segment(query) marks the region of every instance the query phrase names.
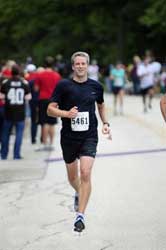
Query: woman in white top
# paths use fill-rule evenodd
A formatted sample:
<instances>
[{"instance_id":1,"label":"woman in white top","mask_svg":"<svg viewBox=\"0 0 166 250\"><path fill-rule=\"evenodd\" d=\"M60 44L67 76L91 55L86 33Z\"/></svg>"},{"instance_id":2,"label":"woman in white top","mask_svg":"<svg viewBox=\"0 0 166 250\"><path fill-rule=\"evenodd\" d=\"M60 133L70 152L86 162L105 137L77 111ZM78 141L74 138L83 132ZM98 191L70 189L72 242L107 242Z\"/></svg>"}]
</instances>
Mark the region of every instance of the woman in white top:
<instances>
[{"instance_id":1,"label":"woman in white top","mask_svg":"<svg viewBox=\"0 0 166 250\"><path fill-rule=\"evenodd\" d=\"M155 84L154 78L155 74L153 64L154 63L150 63L151 58L148 55L146 58L145 56L144 62L139 65L137 71L137 75L139 76L140 80L140 87L143 100L144 112L146 113L149 107L150 110L152 107L151 102L152 104L152 99L154 95L154 82ZM148 106L147 104L147 95L149 98Z\"/></svg>"}]
</instances>

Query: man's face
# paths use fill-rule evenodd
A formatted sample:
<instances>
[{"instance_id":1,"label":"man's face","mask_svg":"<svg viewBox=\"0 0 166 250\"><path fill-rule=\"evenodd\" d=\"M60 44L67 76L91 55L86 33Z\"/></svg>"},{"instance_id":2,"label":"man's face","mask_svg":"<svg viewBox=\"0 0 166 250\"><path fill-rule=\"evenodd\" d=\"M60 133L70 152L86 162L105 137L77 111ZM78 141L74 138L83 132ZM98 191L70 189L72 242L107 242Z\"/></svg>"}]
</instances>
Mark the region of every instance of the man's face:
<instances>
[{"instance_id":1,"label":"man's face","mask_svg":"<svg viewBox=\"0 0 166 250\"><path fill-rule=\"evenodd\" d=\"M76 56L78 57L75 57L73 66L72 67L72 68L74 72L77 77L83 77L87 75L88 67L87 59L86 58L81 56Z\"/></svg>"}]
</instances>

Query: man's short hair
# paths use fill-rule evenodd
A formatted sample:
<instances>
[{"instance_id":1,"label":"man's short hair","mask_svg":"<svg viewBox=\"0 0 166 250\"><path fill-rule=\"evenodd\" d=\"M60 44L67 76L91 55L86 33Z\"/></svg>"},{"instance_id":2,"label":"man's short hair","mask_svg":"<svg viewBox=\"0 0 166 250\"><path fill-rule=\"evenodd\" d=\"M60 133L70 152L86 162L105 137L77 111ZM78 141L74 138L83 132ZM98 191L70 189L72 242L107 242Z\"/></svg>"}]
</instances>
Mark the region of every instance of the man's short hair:
<instances>
[{"instance_id":1,"label":"man's short hair","mask_svg":"<svg viewBox=\"0 0 166 250\"><path fill-rule=\"evenodd\" d=\"M71 63L73 66L75 58L78 56L85 57L87 61L87 64L89 64L90 60L89 54L85 52L80 51L76 52L71 56Z\"/></svg>"}]
</instances>

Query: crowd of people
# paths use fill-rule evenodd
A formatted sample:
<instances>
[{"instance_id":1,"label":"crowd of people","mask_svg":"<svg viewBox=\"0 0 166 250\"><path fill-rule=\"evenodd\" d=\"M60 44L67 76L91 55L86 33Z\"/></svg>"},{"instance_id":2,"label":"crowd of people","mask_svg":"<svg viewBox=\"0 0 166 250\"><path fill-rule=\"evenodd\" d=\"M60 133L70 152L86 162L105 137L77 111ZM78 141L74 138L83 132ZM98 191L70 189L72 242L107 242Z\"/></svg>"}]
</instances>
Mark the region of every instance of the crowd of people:
<instances>
[{"instance_id":1,"label":"crowd of people","mask_svg":"<svg viewBox=\"0 0 166 250\"><path fill-rule=\"evenodd\" d=\"M17 64L14 60L9 60L1 65L0 80L0 133L1 155L1 159L7 159L10 135L13 131L12 127L16 125L16 139L15 146L19 144L19 153L13 153L13 158L22 158L20 150L21 150L21 143L23 135L23 128L17 130L16 122L24 121L24 128L26 116L30 116L31 124L30 122L31 143L35 145L38 126L41 125L41 141L43 148L52 150L53 146L53 142L55 134L55 125L58 119L49 117L46 112L52 94L60 79L63 78L72 78L73 71L72 70L71 64L66 62L62 55L58 54L55 59L49 56L45 58L42 66L37 67L32 58L29 56L24 64ZM124 109L124 93L138 95L142 96L143 112L146 113L152 108L152 100L155 93L165 93L166 89L166 66L156 61L151 51L146 51L144 57L141 57L137 55L133 56L133 60L131 64L125 66L121 61L117 61L115 64L111 64L104 68L94 58L89 62L87 74L90 79L101 82L105 90L113 95L114 100L113 115L123 115ZM25 90L23 91L24 95L22 93L19 86L18 86L12 82L23 81L28 90L29 101L27 98ZM11 122L8 132L6 129L6 120ZM25 113L22 112L22 117L18 117L21 111L17 112L22 104L22 109ZM12 70L16 70L17 65L17 76ZM16 112L16 116L14 117L14 112ZM4 148L6 148L3 154Z\"/></svg>"},{"instance_id":2,"label":"crowd of people","mask_svg":"<svg viewBox=\"0 0 166 250\"><path fill-rule=\"evenodd\" d=\"M57 84L62 77L61 74L54 69L55 66L53 57L49 56L45 58L43 67L36 68L36 65L30 62L23 67L19 65L14 61L10 60L2 67L1 72L0 99L0 129L1 155L1 159L3 160L7 159L9 150L10 134L11 136L13 130L15 134L15 142L13 152L13 159L22 159L21 148L26 117L29 115L31 120L31 140L32 144L36 144L36 138L38 126L40 123L41 127L41 141L44 147L53 147L54 131L54 125L58 121L47 116L47 107L51 96Z\"/></svg>"},{"instance_id":3,"label":"crowd of people","mask_svg":"<svg viewBox=\"0 0 166 250\"><path fill-rule=\"evenodd\" d=\"M138 95L142 97L143 108L143 112L146 113L152 108L152 100L155 94L166 93L166 65L156 61L153 54L148 50L142 58L137 55L133 56L133 61L130 65L125 65L121 62L118 61L115 65L109 65L109 72L105 78L106 89L114 95L114 113L115 115L119 114L123 114L123 107L124 97L123 99L125 93L129 94ZM119 102L119 110L116 108Z\"/></svg>"}]
</instances>

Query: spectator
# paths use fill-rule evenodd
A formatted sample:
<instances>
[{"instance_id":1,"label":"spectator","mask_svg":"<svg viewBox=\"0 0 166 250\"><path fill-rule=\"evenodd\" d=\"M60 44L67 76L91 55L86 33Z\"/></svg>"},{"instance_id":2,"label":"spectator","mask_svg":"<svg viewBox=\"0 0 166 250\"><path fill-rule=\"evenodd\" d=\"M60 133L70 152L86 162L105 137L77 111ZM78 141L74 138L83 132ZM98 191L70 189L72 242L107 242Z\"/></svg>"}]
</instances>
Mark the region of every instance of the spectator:
<instances>
[{"instance_id":1,"label":"spectator","mask_svg":"<svg viewBox=\"0 0 166 250\"><path fill-rule=\"evenodd\" d=\"M112 90L114 97L114 113L116 116L117 112L117 103L119 100L119 111L120 115L123 115L123 100L125 92L124 89L126 77L125 75L125 71L123 66L122 63L118 62L117 61L116 67L111 70L111 73L110 78L113 82L113 86Z\"/></svg>"},{"instance_id":2,"label":"spectator","mask_svg":"<svg viewBox=\"0 0 166 250\"><path fill-rule=\"evenodd\" d=\"M30 88L31 92L32 98L29 102L30 109L31 127L31 143L34 144L36 143L37 130L38 126L38 92L34 90L34 83L37 76L36 70L36 66L33 64L28 64L25 70L26 70L27 74L26 73L25 78L29 83Z\"/></svg>"},{"instance_id":3,"label":"spectator","mask_svg":"<svg viewBox=\"0 0 166 250\"><path fill-rule=\"evenodd\" d=\"M161 93L165 93L166 91L166 67L165 64L162 68L162 70L160 76L160 81Z\"/></svg>"},{"instance_id":4,"label":"spectator","mask_svg":"<svg viewBox=\"0 0 166 250\"><path fill-rule=\"evenodd\" d=\"M3 125L2 141L1 150L1 159L5 160L6 159L7 159L9 149L9 145L10 133L13 126L15 126L16 132L16 133L13 156L14 159L22 159L20 151L21 151L21 147L23 136L24 127L25 121L25 98L29 99L31 98L30 91L27 81L26 81L20 77L20 70L18 66L19 65L13 65L11 71L11 79L4 80L2 84L1 91L2 96L5 98L5 119Z\"/></svg>"},{"instance_id":5,"label":"spectator","mask_svg":"<svg viewBox=\"0 0 166 250\"><path fill-rule=\"evenodd\" d=\"M93 80L98 81L99 79L99 66L97 64L97 60L93 59L91 63L88 67L88 77Z\"/></svg>"},{"instance_id":6,"label":"spectator","mask_svg":"<svg viewBox=\"0 0 166 250\"><path fill-rule=\"evenodd\" d=\"M139 56L135 55L133 58L133 66L130 72L130 77L133 83L133 91L135 95L138 95L140 92L140 79L137 73L138 66L141 64L141 60Z\"/></svg>"},{"instance_id":7,"label":"spectator","mask_svg":"<svg viewBox=\"0 0 166 250\"><path fill-rule=\"evenodd\" d=\"M137 73L140 78L140 87L142 96L144 112L145 114L148 110L148 108L151 109L152 107L152 99L154 95L155 73L156 74L159 67L156 67L156 64L153 63L151 57L147 56L144 58L144 62L138 66ZM148 104L147 101L147 96L148 98Z\"/></svg>"},{"instance_id":8,"label":"spectator","mask_svg":"<svg viewBox=\"0 0 166 250\"><path fill-rule=\"evenodd\" d=\"M55 136L54 126L57 122L57 118L53 118L48 116L47 113L47 107L50 101L50 97L51 97L54 90L58 83L61 78L60 74L53 70L54 64L54 59L49 56L45 58L45 69L37 74L37 76L35 82L35 90L40 92L39 93L39 124L41 125L42 129L41 128L42 136L41 134L43 145L44 143L44 149L51 149L53 146L54 134Z\"/></svg>"},{"instance_id":9,"label":"spectator","mask_svg":"<svg viewBox=\"0 0 166 250\"><path fill-rule=\"evenodd\" d=\"M6 79L11 78L12 75L11 72L12 65L13 67L16 63L16 62L12 60L8 60L4 66L2 68L1 77L6 78L4 79L8 78Z\"/></svg>"}]
</instances>

